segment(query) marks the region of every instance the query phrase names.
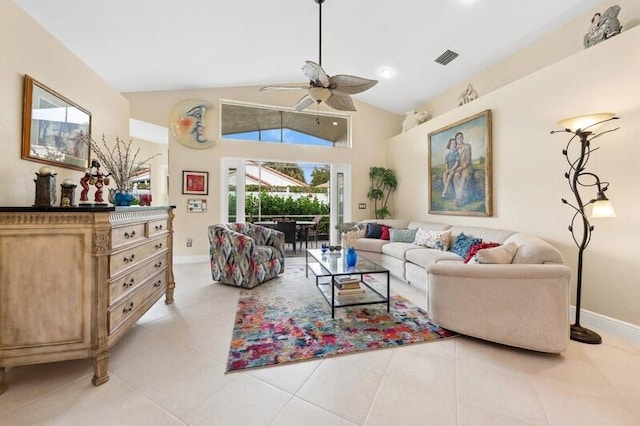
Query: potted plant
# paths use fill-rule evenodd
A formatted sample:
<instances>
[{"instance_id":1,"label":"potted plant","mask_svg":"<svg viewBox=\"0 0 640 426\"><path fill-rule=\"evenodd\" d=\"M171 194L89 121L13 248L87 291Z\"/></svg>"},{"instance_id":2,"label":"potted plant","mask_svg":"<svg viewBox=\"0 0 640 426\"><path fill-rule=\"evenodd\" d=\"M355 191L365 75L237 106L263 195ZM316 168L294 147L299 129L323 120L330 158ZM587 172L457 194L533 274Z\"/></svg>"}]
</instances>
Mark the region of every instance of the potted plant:
<instances>
[{"instance_id":1,"label":"potted plant","mask_svg":"<svg viewBox=\"0 0 640 426\"><path fill-rule=\"evenodd\" d=\"M383 219L390 214L387 206L389 195L397 189L397 179L393 170L382 167L370 167L369 172L371 183L367 198L374 201L374 210L376 219Z\"/></svg>"}]
</instances>

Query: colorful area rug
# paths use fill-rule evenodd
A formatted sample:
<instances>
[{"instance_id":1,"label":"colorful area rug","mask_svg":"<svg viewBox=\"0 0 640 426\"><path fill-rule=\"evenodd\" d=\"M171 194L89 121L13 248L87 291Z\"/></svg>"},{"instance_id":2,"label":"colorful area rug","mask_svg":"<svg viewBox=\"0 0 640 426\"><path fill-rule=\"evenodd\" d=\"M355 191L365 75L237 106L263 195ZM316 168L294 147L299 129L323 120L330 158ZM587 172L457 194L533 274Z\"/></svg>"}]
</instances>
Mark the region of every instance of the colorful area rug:
<instances>
[{"instance_id":1,"label":"colorful area rug","mask_svg":"<svg viewBox=\"0 0 640 426\"><path fill-rule=\"evenodd\" d=\"M312 278L305 279L303 267L288 268L285 274L252 290L243 290L240 295L226 371L233 371L359 352L369 350L432 341L453 336L457 334L441 328L430 321L426 312L398 295L392 295L390 314L386 312L386 304L368 305L336 309L335 319L331 319L331 309L317 289Z\"/></svg>"}]
</instances>

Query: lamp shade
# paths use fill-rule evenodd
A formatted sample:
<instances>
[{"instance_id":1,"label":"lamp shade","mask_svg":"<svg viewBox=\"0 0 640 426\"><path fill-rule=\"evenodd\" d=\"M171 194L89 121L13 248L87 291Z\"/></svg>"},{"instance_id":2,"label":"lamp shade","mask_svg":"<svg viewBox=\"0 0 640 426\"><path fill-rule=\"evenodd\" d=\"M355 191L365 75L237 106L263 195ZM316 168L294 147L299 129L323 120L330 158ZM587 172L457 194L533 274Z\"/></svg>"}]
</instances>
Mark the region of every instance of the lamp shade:
<instances>
[{"instance_id":1,"label":"lamp shade","mask_svg":"<svg viewBox=\"0 0 640 426\"><path fill-rule=\"evenodd\" d=\"M615 117L615 113L605 112L607 113L599 113L577 116L568 118L558 121L558 125L573 132L580 130L587 130L592 132L599 128L601 124L596 124Z\"/></svg>"},{"instance_id":2,"label":"lamp shade","mask_svg":"<svg viewBox=\"0 0 640 426\"><path fill-rule=\"evenodd\" d=\"M603 199L597 201L593 203L590 218L603 218L616 217L616 214L614 210L612 205L608 199Z\"/></svg>"}]
</instances>

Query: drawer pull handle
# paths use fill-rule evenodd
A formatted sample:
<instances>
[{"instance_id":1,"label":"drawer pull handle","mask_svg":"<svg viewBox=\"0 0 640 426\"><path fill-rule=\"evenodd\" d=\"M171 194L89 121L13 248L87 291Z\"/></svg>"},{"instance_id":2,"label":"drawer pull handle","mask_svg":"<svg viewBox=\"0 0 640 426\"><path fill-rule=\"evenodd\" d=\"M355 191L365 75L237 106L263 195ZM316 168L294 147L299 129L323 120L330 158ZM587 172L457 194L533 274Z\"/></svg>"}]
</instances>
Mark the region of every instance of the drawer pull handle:
<instances>
[{"instance_id":1,"label":"drawer pull handle","mask_svg":"<svg viewBox=\"0 0 640 426\"><path fill-rule=\"evenodd\" d=\"M163 246L163 244L161 243L157 244L155 246L156 249L161 249Z\"/></svg>"},{"instance_id":2,"label":"drawer pull handle","mask_svg":"<svg viewBox=\"0 0 640 426\"><path fill-rule=\"evenodd\" d=\"M126 314L132 311L134 307L134 303L132 302L130 302L124 309L123 307L122 313L125 314Z\"/></svg>"},{"instance_id":3,"label":"drawer pull handle","mask_svg":"<svg viewBox=\"0 0 640 426\"><path fill-rule=\"evenodd\" d=\"M126 280L123 284L123 288L128 288L133 286L134 284L134 279L133 277L127 282Z\"/></svg>"},{"instance_id":4,"label":"drawer pull handle","mask_svg":"<svg viewBox=\"0 0 640 426\"><path fill-rule=\"evenodd\" d=\"M163 225L156 225L155 228L155 230L161 230L163 229Z\"/></svg>"},{"instance_id":5,"label":"drawer pull handle","mask_svg":"<svg viewBox=\"0 0 640 426\"><path fill-rule=\"evenodd\" d=\"M159 262L155 264L154 265L155 268L161 268L162 266L162 261Z\"/></svg>"},{"instance_id":6,"label":"drawer pull handle","mask_svg":"<svg viewBox=\"0 0 640 426\"><path fill-rule=\"evenodd\" d=\"M156 288L161 286L162 282L162 280L158 280L153 286L156 287Z\"/></svg>"},{"instance_id":7,"label":"drawer pull handle","mask_svg":"<svg viewBox=\"0 0 640 426\"><path fill-rule=\"evenodd\" d=\"M128 257L124 257L123 260L125 263L132 262L134 260L135 256L135 254L131 254L131 256L127 258Z\"/></svg>"},{"instance_id":8,"label":"drawer pull handle","mask_svg":"<svg viewBox=\"0 0 640 426\"><path fill-rule=\"evenodd\" d=\"M135 231L131 231L131 233L125 232L124 235L125 238L134 238L136 234Z\"/></svg>"}]
</instances>

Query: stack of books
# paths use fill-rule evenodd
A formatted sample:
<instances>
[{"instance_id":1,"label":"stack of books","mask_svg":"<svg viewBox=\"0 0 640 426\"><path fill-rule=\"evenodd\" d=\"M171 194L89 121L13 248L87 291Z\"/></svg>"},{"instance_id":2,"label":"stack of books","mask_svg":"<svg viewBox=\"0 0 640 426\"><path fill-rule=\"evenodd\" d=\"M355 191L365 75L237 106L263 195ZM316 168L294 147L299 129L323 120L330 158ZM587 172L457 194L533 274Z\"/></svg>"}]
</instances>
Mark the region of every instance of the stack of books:
<instances>
[{"instance_id":1,"label":"stack of books","mask_svg":"<svg viewBox=\"0 0 640 426\"><path fill-rule=\"evenodd\" d=\"M361 285L359 277L345 276L336 278L337 296L360 295L365 293L365 289Z\"/></svg>"}]
</instances>

